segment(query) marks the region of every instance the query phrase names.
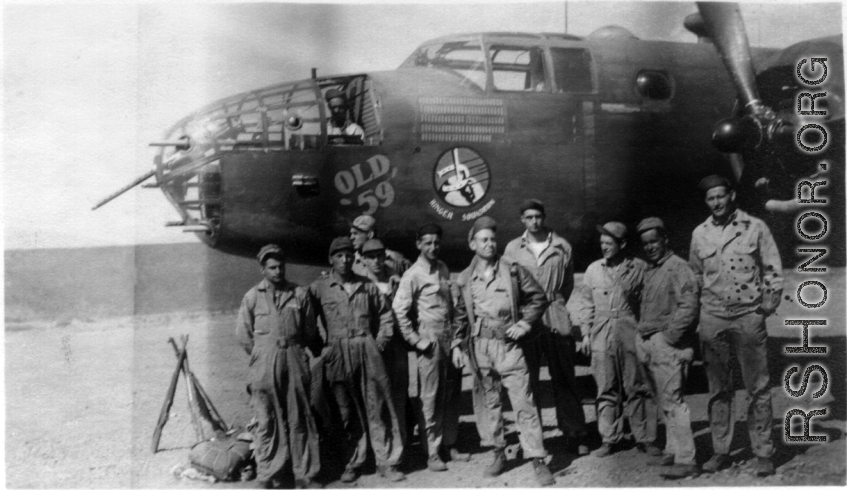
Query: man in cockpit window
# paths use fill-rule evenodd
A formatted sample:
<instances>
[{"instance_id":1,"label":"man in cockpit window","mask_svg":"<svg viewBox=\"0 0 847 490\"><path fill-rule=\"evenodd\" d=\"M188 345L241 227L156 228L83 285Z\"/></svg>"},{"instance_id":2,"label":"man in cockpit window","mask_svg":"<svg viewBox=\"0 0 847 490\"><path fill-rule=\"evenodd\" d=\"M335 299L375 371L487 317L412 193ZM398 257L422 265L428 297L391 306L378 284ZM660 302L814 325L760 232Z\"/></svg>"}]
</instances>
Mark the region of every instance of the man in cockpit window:
<instances>
[{"instance_id":1,"label":"man in cockpit window","mask_svg":"<svg viewBox=\"0 0 847 490\"><path fill-rule=\"evenodd\" d=\"M325 98L330 112L330 116L327 127L327 134L331 136L334 135L357 136L364 139L364 132L363 128L349 118L348 105L347 97L341 90L335 89L329 89L325 94Z\"/></svg>"}]
</instances>

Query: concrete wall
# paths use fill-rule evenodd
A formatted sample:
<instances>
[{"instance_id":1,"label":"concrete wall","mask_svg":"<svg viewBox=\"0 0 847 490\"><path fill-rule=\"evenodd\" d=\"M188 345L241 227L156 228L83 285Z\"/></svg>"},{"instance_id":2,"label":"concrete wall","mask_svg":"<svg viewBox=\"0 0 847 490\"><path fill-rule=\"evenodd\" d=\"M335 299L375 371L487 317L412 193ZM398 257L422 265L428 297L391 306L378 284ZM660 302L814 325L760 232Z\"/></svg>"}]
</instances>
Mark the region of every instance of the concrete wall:
<instances>
[{"instance_id":1,"label":"concrete wall","mask_svg":"<svg viewBox=\"0 0 847 490\"><path fill-rule=\"evenodd\" d=\"M5 315L7 320L93 318L98 317L193 311L226 311L236 309L244 293L262 278L255 260L224 254L198 243L67 249L5 250ZM305 285L318 277L321 269L313 267L289 265L287 272L290 280Z\"/></svg>"}]
</instances>

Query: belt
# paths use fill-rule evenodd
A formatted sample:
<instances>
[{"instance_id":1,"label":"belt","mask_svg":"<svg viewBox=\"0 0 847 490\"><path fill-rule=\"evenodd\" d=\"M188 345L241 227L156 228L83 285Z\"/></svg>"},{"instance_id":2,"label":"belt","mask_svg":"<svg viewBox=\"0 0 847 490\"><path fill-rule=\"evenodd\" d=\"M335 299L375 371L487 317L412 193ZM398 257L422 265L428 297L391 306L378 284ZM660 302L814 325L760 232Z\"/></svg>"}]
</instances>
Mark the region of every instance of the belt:
<instances>
[{"instance_id":1,"label":"belt","mask_svg":"<svg viewBox=\"0 0 847 490\"><path fill-rule=\"evenodd\" d=\"M486 318L481 318L479 322L480 324L478 335L481 338L507 340L506 331L511 324L512 323L503 320Z\"/></svg>"},{"instance_id":2,"label":"belt","mask_svg":"<svg viewBox=\"0 0 847 490\"><path fill-rule=\"evenodd\" d=\"M497 319L493 319L485 317L479 319L479 324L482 329L495 329L503 327L510 326L512 322L505 320Z\"/></svg>"},{"instance_id":3,"label":"belt","mask_svg":"<svg viewBox=\"0 0 847 490\"><path fill-rule=\"evenodd\" d=\"M364 337L369 336L369 332L362 330L357 330L345 329L340 331L334 331L327 337L330 339L346 339L360 337Z\"/></svg>"},{"instance_id":4,"label":"belt","mask_svg":"<svg viewBox=\"0 0 847 490\"><path fill-rule=\"evenodd\" d=\"M296 346L301 344L300 340L295 338L287 339L280 338L278 339L267 339L263 342L256 342L262 345L269 346L275 346L279 348L284 349L290 346Z\"/></svg>"},{"instance_id":5,"label":"belt","mask_svg":"<svg viewBox=\"0 0 847 490\"><path fill-rule=\"evenodd\" d=\"M499 328L495 329L481 328L478 336L481 338L493 339L506 340L506 328Z\"/></svg>"}]
</instances>

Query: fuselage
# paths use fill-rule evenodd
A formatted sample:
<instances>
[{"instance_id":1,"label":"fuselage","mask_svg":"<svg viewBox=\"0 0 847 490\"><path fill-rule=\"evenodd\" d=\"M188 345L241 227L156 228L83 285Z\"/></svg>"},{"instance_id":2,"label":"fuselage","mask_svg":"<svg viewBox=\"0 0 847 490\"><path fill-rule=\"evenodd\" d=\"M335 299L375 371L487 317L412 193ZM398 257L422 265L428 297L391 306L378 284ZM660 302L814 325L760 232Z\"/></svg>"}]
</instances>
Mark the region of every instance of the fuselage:
<instances>
[{"instance_id":1,"label":"fuselage","mask_svg":"<svg viewBox=\"0 0 847 490\"><path fill-rule=\"evenodd\" d=\"M334 236L347 234L351 220L364 212L376 216L380 236L391 247L413 255L415 230L426 222L437 222L445 230L443 257L453 266L463 265L468 257L467 233L474 219L485 214L497 218L500 248L524 231L517 212L522 199L540 198L546 205L549 226L572 242L583 265L599 254L595 224L615 219L632 225L647 215L661 216L674 233L671 244L684 250L692 229L709 213L695 187L704 175L729 172L727 158L712 147L710 136L715 121L732 113L736 93L712 45L637 40L626 33L611 31L584 39L558 34L487 33L452 36L425 42L398 70L308 79L276 85L215 102L174 126L167 138L187 137L192 147L167 149L157 159L159 184L183 216L181 225L197 227L199 237L209 245L231 253L251 256L266 242L280 243L293 260L326 263L326 248ZM345 92L350 102L349 117L364 129L362 141L333 137L323 94L334 88ZM754 62L764 63L776 50L754 50Z\"/></svg>"}]
</instances>

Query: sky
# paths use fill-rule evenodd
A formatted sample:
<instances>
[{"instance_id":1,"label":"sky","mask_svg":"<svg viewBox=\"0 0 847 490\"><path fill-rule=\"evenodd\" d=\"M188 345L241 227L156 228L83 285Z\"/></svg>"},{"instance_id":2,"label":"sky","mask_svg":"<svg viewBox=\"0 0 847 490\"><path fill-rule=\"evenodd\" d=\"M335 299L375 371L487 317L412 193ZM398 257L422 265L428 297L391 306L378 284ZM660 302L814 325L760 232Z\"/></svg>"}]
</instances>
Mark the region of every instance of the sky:
<instances>
[{"instance_id":1,"label":"sky","mask_svg":"<svg viewBox=\"0 0 847 490\"><path fill-rule=\"evenodd\" d=\"M453 33L487 31L569 32L583 36L604 25L621 25L643 39L694 42L697 38L682 27L684 16L697 10L693 2L620 2L572 1L565 2L387 4L221 3L158 3L18 4L6 1L2 14L3 50L2 211L5 249L80 247L197 241L194 235L163 225L180 217L158 189L134 189L94 212L90 208L102 198L152 168L155 151L147 143L162 138L167 129L186 114L221 97L280 82L308 77L313 66L322 75L394 69L424 40ZM803 39L842 32L841 4L743 4L742 12L750 41L753 46L784 47Z\"/></svg>"}]
</instances>

